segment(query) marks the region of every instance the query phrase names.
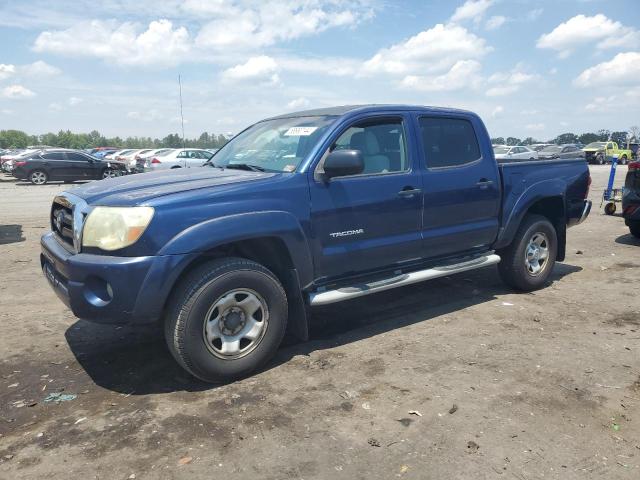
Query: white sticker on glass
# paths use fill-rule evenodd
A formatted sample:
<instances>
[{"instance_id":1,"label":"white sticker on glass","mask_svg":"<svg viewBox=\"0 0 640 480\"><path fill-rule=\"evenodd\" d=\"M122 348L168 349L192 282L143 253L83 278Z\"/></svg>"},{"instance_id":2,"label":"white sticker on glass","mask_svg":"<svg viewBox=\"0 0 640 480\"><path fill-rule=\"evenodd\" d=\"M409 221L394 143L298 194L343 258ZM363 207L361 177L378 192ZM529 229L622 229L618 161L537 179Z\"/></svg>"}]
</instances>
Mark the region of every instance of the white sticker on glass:
<instances>
[{"instance_id":1,"label":"white sticker on glass","mask_svg":"<svg viewBox=\"0 0 640 480\"><path fill-rule=\"evenodd\" d=\"M308 136L312 134L319 127L291 127L285 132L284 136Z\"/></svg>"}]
</instances>

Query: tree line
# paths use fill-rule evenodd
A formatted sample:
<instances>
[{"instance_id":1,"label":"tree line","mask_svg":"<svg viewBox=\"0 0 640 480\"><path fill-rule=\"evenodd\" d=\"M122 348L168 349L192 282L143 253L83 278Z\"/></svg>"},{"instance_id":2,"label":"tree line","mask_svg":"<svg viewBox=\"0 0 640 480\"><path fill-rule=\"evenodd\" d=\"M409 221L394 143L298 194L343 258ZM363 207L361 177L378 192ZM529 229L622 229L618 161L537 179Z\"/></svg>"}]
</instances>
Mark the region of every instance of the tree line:
<instances>
[{"instance_id":1,"label":"tree line","mask_svg":"<svg viewBox=\"0 0 640 480\"><path fill-rule=\"evenodd\" d=\"M595 133L591 132L578 135L570 132L561 134L553 139L545 141L538 140L532 137L522 139L515 137L499 137L491 138L492 144L509 145L509 146L518 145L528 145L542 143L565 144L573 144L577 143L588 144L594 142L602 142L611 140L621 145L626 145L627 141L638 141L640 131L640 127L632 127L627 131L611 131L603 129L599 130Z\"/></svg>"},{"instance_id":2,"label":"tree line","mask_svg":"<svg viewBox=\"0 0 640 480\"><path fill-rule=\"evenodd\" d=\"M197 138L186 138L184 142L181 136L177 134L170 134L161 139L148 137L105 137L95 130L88 133L74 133L68 130L61 130L57 133L47 133L39 135L31 135L19 130L0 130L0 148L25 148L32 145L44 145L54 147L76 149L86 149L100 147L145 148L180 148L184 147L197 148L220 148L230 139L223 135L204 132Z\"/></svg>"}]
</instances>

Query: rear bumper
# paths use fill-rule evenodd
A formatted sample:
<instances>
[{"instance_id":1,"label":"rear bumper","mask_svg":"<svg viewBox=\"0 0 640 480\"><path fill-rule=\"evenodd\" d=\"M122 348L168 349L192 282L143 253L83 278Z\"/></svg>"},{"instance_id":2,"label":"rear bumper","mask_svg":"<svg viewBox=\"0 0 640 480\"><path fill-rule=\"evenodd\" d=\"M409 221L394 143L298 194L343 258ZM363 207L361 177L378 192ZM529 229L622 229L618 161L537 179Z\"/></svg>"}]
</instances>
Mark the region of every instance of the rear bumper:
<instances>
[{"instance_id":1,"label":"rear bumper","mask_svg":"<svg viewBox=\"0 0 640 480\"><path fill-rule=\"evenodd\" d=\"M149 323L161 318L165 302L177 278L193 257L192 255L180 255L133 257L119 257L70 252L57 241L53 233L46 233L41 240L41 252L40 259L43 272L53 290L63 303L68 306L77 317L98 323L115 324L140 323Z\"/></svg>"},{"instance_id":2,"label":"rear bumper","mask_svg":"<svg viewBox=\"0 0 640 480\"><path fill-rule=\"evenodd\" d=\"M568 221L567 227L571 227L580 224L586 220L590 213L592 206L592 201L586 199L582 202L572 206L569 210Z\"/></svg>"}]
</instances>

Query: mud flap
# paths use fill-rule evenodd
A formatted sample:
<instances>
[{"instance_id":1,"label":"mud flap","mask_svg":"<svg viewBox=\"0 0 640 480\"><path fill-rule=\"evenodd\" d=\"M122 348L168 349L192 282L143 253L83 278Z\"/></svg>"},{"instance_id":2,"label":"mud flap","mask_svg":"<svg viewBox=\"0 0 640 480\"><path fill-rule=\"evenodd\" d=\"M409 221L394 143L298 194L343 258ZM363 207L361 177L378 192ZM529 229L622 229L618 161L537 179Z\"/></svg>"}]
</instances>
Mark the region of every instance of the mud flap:
<instances>
[{"instance_id":1,"label":"mud flap","mask_svg":"<svg viewBox=\"0 0 640 480\"><path fill-rule=\"evenodd\" d=\"M290 269L285 272L286 278L282 278L287 295L288 303L288 315L287 334L293 337L300 341L307 341L309 337L309 333L305 302L302 294L297 270Z\"/></svg>"}]
</instances>

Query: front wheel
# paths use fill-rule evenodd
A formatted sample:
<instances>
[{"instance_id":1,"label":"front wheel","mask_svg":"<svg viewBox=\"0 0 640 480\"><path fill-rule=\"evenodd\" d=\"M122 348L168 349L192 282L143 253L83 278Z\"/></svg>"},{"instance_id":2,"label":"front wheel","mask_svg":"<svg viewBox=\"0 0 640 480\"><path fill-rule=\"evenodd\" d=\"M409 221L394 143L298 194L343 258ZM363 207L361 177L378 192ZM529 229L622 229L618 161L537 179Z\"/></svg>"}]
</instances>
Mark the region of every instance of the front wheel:
<instances>
[{"instance_id":1,"label":"front wheel","mask_svg":"<svg viewBox=\"0 0 640 480\"><path fill-rule=\"evenodd\" d=\"M115 169L109 168L107 168L103 170L102 175L102 179L113 178L114 178L120 175L119 174Z\"/></svg>"},{"instance_id":2,"label":"front wheel","mask_svg":"<svg viewBox=\"0 0 640 480\"><path fill-rule=\"evenodd\" d=\"M612 202L605 204L605 206L604 211L606 215L614 215L617 209L616 204Z\"/></svg>"},{"instance_id":3,"label":"front wheel","mask_svg":"<svg viewBox=\"0 0 640 480\"><path fill-rule=\"evenodd\" d=\"M628 156L624 155L621 157L620 164L622 165L626 165L627 163L627 157Z\"/></svg>"},{"instance_id":4,"label":"front wheel","mask_svg":"<svg viewBox=\"0 0 640 480\"><path fill-rule=\"evenodd\" d=\"M596 162L600 165L604 165L605 161L604 155L600 154L596 156Z\"/></svg>"},{"instance_id":5,"label":"front wheel","mask_svg":"<svg viewBox=\"0 0 640 480\"><path fill-rule=\"evenodd\" d=\"M288 310L286 294L277 277L265 267L255 262L240 258L224 258L205 263L188 274L178 285L170 300L165 319L165 337L170 351L179 364L197 378L207 382L225 381L245 376L266 363L276 352L285 333Z\"/></svg>"},{"instance_id":6,"label":"front wheel","mask_svg":"<svg viewBox=\"0 0 640 480\"><path fill-rule=\"evenodd\" d=\"M527 292L541 288L546 282L553 269L557 254L557 235L553 224L545 217L538 215L528 215L523 221L516 234L511 245L498 252L501 258L498 268L502 279L509 286L518 290Z\"/></svg>"}]
</instances>

